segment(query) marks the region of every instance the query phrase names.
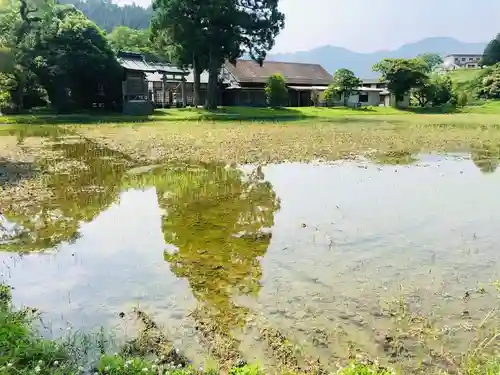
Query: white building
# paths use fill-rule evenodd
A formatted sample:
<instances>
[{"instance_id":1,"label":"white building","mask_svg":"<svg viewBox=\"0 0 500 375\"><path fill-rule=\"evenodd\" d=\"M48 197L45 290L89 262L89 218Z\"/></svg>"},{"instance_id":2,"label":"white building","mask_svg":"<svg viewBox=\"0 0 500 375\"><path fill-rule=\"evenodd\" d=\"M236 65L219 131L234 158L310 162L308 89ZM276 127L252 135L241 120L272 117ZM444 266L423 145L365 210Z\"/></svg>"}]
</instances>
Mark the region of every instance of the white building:
<instances>
[{"instance_id":1,"label":"white building","mask_svg":"<svg viewBox=\"0 0 500 375\"><path fill-rule=\"evenodd\" d=\"M480 68L480 62L483 56L482 54L454 54L446 56L444 59L443 66L444 70L451 70L463 68L470 69L475 69Z\"/></svg>"},{"instance_id":2,"label":"white building","mask_svg":"<svg viewBox=\"0 0 500 375\"><path fill-rule=\"evenodd\" d=\"M347 106L354 106L358 105L365 106L386 106L388 107L396 105L396 101L395 96L390 93L387 88L387 82L382 82L377 79L366 79L362 81L362 86L358 88L357 93L351 95L347 101ZM398 101L397 106L400 108L407 108L410 104L410 96L406 94L402 101ZM343 105L344 101L343 94L339 102L335 103L335 105Z\"/></svg>"}]
</instances>

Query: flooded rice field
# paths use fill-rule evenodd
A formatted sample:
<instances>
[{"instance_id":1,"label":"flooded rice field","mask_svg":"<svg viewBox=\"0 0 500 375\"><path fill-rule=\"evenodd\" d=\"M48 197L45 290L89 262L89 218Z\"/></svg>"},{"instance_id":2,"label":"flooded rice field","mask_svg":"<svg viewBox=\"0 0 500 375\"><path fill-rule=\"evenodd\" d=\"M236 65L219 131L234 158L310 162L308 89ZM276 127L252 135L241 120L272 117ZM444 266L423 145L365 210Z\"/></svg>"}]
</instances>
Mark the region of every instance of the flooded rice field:
<instances>
[{"instance_id":1,"label":"flooded rice field","mask_svg":"<svg viewBox=\"0 0 500 375\"><path fill-rule=\"evenodd\" d=\"M233 166L220 164L174 163L147 166L135 164L127 155L85 141L67 139L64 143L55 140L49 146L59 156L57 165L43 174L44 193L14 201L2 208L0 263L3 281L14 287L14 303L36 307L42 312L44 329L55 337L68 327L89 330L103 326L119 339L134 335L134 320L128 314L136 307L150 315L189 358L202 365L209 357L221 362L245 359L271 366L300 357L318 358L328 368L343 359L365 356L387 362L449 365L449 357L465 352L485 329L498 323L492 313L499 303L495 281L500 279L500 212L498 159L490 158L487 149L472 155L394 154L379 158L323 163L291 163ZM283 344L276 356L275 340Z\"/></svg>"}]
</instances>

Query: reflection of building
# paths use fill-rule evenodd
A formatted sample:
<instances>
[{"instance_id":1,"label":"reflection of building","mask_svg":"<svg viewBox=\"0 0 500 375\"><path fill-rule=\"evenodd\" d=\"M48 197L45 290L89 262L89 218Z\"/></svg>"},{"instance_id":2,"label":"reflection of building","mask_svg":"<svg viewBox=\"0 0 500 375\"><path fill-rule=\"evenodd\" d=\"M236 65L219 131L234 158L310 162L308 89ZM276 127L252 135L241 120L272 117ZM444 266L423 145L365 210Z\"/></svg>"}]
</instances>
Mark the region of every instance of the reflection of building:
<instances>
[{"instance_id":1,"label":"reflection of building","mask_svg":"<svg viewBox=\"0 0 500 375\"><path fill-rule=\"evenodd\" d=\"M444 69L448 70L452 70L461 68L474 69L480 68L480 62L483 56L482 54L452 54L445 57L443 64Z\"/></svg>"}]
</instances>

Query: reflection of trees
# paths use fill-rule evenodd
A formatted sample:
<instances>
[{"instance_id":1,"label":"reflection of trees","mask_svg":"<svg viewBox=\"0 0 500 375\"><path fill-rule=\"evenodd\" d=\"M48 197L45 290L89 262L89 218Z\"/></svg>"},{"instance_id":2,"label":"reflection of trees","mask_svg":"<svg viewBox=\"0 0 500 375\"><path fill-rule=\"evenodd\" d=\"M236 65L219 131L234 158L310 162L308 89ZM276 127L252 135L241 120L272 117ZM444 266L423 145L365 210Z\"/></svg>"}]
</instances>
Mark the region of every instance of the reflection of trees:
<instances>
[{"instance_id":1,"label":"reflection of trees","mask_svg":"<svg viewBox=\"0 0 500 375\"><path fill-rule=\"evenodd\" d=\"M495 172L500 162L500 146L496 145L484 144L473 146L471 153L471 158L475 165L484 173L491 173Z\"/></svg>"},{"instance_id":2,"label":"reflection of trees","mask_svg":"<svg viewBox=\"0 0 500 375\"><path fill-rule=\"evenodd\" d=\"M53 150L61 154L56 160L48 159L44 162L44 169L49 171L42 183L36 182L34 186L26 185L25 192L21 192L4 212L6 217L25 229L16 237L15 241L2 247L14 250L35 250L53 247L64 241L72 241L77 238L80 222L89 222L99 213L113 203L116 199L120 190L120 182L125 169L126 157L119 153L104 149L90 142L82 143L61 143L53 145Z\"/></svg>"},{"instance_id":3,"label":"reflection of trees","mask_svg":"<svg viewBox=\"0 0 500 375\"><path fill-rule=\"evenodd\" d=\"M233 295L253 295L258 293L261 270L258 257L265 255L270 239L270 234L260 229L273 227L274 213L280 205L269 182L264 182L260 168L248 178L239 170L219 165L203 165L201 166L187 166L159 171L164 175L156 181L159 204L166 212L162 220L162 228L166 242L175 245L178 251L173 254L165 252L165 258L171 265L172 271L178 276L188 279L194 295L203 306L205 312L225 327L237 325L245 318L246 310L235 305L232 300Z\"/></svg>"}]
</instances>

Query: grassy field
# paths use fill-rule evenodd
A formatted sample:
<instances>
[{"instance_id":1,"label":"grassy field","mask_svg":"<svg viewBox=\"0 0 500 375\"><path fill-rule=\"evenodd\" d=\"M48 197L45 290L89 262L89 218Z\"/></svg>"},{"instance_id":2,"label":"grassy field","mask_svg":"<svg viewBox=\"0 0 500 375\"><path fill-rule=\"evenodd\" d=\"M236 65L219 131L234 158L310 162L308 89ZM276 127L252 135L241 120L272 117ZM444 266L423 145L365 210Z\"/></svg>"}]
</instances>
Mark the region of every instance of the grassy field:
<instances>
[{"instance_id":1,"label":"grassy field","mask_svg":"<svg viewBox=\"0 0 500 375\"><path fill-rule=\"evenodd\" d=\"M335 108L320 108L310 107L274 109L268 108L228 107L222 107L214 111L208 111L200 108L168 109L158 109L152 116L126 116L110 113L83 113L63 115L44 113L25 114L11 116L5 115L0 117L0 124L86 124L119 123L166 122L191 121L268 121L272 122L281 121L340 121L355 116L402 116L418 114L455 113L500 113L500 102L481 102L460 110L454 110L450 108L433 108L429 109L413 108L404 110L387 107L367 107L356 109L339 107Z\"/></svg>"}]
</instances>

